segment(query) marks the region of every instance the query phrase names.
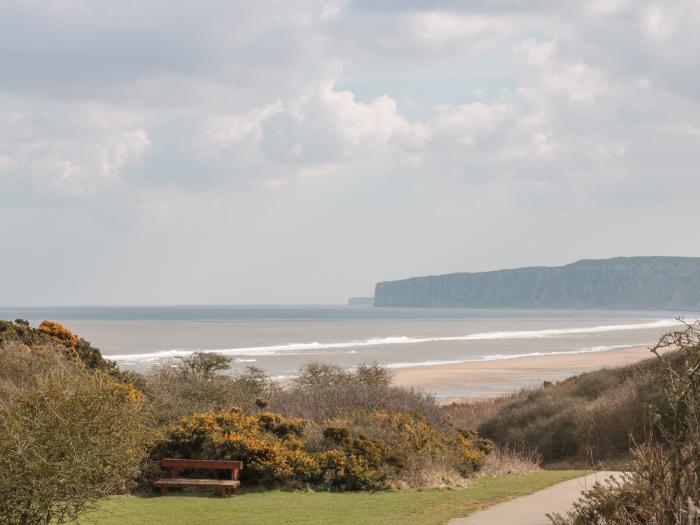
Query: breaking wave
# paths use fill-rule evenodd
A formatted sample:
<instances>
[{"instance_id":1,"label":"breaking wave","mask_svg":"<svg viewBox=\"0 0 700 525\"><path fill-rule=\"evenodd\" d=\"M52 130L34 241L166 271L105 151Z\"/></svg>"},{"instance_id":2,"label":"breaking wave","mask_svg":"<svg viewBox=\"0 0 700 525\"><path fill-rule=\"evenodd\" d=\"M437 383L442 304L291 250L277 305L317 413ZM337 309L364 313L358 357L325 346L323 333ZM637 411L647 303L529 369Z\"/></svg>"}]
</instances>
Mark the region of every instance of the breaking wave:
<instances>
[{"instance_id":1,"label":"breaking wave","mask_svg":"<svg viewBox=\"0 0 700 525\"><path fill-rule=\"evenodd\" d=\"M474 358L455 360L413 362L397 363L391 363L383 366L390 369L395 369L419 367L426 367L440 365L469 363L470 362L477 362L507 360L528 357L582 354L604 352L614 350L630 348L636 348L647 345L647 343L590 347L574 350L567 350L547 352L534 352L518 354L494 354L482 356Z\"/></svg>"},{"instance_id":2,"label":"breaking wave","mask_svg":"<svg viewBox=\"0 0 700 525\"><path fill-rule=\"evenodd\" d=\"M682 324L676 319L662 319L644 323L596 326L592 327L515 331L504 331L476 333L460 336L424 337L402 336L380 337L339 342L319 342L297 343L223 349L199 349L206 351L228 356L271 356L283 354L304 355L318 355L319 351L338 349L349 349L387 345L399 345L427 343L509 339L545 339L573 335L635 330L668 328ZM105 356L113 361L132 363L146 363L190 355L198 349L174 349L146 353L113 355ZM508 355L481 358L508 359L530 355L539 355L535 354ZM577 353L603 350L584 349L559 353ZM433 364L445 364L441 362L427 362ZM611 349L614 347L593 347Z\"/></svg>"}]
</instances>

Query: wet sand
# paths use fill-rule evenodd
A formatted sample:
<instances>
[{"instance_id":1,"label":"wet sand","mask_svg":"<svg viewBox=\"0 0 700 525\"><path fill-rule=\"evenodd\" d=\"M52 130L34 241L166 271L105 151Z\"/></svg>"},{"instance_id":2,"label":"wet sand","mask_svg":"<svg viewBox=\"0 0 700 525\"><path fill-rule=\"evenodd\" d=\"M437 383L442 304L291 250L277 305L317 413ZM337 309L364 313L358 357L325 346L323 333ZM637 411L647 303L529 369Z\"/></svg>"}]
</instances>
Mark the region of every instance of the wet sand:
<instances>
[{"instance_id":1,"label":"wet sand","mask_svg":"<svg viewBox=\"0 0 700 525\"><path fill-rule=\"evenodd\" d=\"M410 386L421 390L433 392L444 402L464 398L485 397L509 393L528 386L539 386L544 381L557 381L576 374L599 369L628 365L653 357L647 346L596 353L526 357L510 359L408 368L397 370L394 376L394 383L401 386Z\"/></svg>"}]
</instances>

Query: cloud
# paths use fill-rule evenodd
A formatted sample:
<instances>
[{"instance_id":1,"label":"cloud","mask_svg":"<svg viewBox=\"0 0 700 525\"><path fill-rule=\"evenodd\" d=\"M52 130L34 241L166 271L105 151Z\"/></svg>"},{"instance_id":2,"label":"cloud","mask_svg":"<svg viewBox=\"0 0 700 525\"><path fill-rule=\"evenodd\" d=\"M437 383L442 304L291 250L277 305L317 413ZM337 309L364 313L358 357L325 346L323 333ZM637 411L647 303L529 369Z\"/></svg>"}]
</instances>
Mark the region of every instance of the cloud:
<instances>
[{"instance_id":1,"label":"cloud","mask_svg":"<svg viewBox=\"0 0 700 525\"><path fill-rule=\"evenodd\" d=\"M117 140L111 149L107 157L102 160L101 164L100 177L107 182L114 182L119 180L120 174L125 165L129 162L138 159L146 148L151 142L143 129L140 129L123 133Z\"/></svg>"},{"instance_id":2,"label":"cloud","mask_svg":"<svg viewBox=\"0 0 700 525\"><path fill-rule=\"evenodd\" d=\"M95 154L82 156L77 160L58 157L51 154L37 158L28 158L22 166L15 162L15 170L20 168L28 169L33 187L40 194L54 191L69 197L87 197L119 182L123 169L131 162L138 160L150 142L143 129L123 133L114 143ZM56 150L64 149L57 145ZM53 149L49 145L47 150Z\"/></svg>"},{"instance_id":3,"label":"cloud","mask_svg":"<svg viewBox=\"0 0 700 525\"><path fill-rule=\"evenodd\" d=\"M26 199L33 193L44 195L54 193L72 198L77 197L86 197L120 182L124 170L132 163L140 159L150 141L144 129L119 130L129 124L129 120L119 110L114 112L90 104L86 105L57 106L51 110L31 110L28 106L25 112L7 111L1 144L3 153L0 168Z\"/></svg>"},{"instance_id":4,"label":"cloud","mask_svg":"<svg viewBox=\"0 0 700 525\"><path fill-rule=\"evenodd\" d=\"M75 245L102 245L105 266L122 259L117 251L150 254L140 265L162 269L177 259L183 273L205 264L182 246L216 251L220 270L200 272L254 296L254 281L236 282L231 267L251 275L263 268L274 282L280 246L296 254L298 279L287 290L315 280L334 263L365 269L356 284L378 277L370 267L403 268L406 275L434 270L433 261L486 262L489 256L462 246L489 245L493 254L527 236L512 234L513 225L525 225L546 254L546 235L576 221L584 238L595 238L584 228L619 213L616 224L669 231L696 191L700 129L699 4L691 0L498 1L324 0L238 2L128 1L106 5L82 0L51 2L10 0L0 3L0 220L23 227L12 239L30 253L33 248L25 239L44 238L48 227L75 233ZM483 222L501 232L497 247L481 231ZM315 297L322 301L326 288L342 295L330 275ZM618 247L621 237L600 233L601 242ZM684 247L685 240L670 232L671 246ZM372 248L371 264L355 254ZM123 279L139 281L136 270Z\"/></svg>"},{"instance_id":5,"label":"cloud","mask_svg":"<svg viewBox=\"0 0 700 525\"><path fill-rule=\"evenodd\" d=\"M0 110L5 118L0 153L13 161L2 170L26 190L26 177L44 190L87 196L120 183L146 187L233 187L263 181L295 180L305 173L342 174L343 163L374 162L379 166L432 174L434 167L480 174L475 180L504 173L533 176L533 163L591 163L611 146L644 139L654 131L698 127L698 98L690 93L698 81L697 68L689 66L700 45L691 28L700 11L692 2L595 2L588 4L543 2L437 2L328 2L308 0L294 7L272 1L249 7L212 1L208 8L194 11L182 2L164 10L159 0L102 9L78 0L53 6L11 1L2 5L0 58L6 58L8 76L0 87ZM632 163L643 145L627 144L623 148Z\"/></svg>"},{"instance_id":6,"label":"cloud","mask_svg":"<svg viewBox=\"0 0 700 525\"><path fill-rule=\"evenodd\" d=\"M399 113L396 101L388 96L382 95L366 103L357 101L352 92L336 90L333 81L324 81L308 96L292 102L289 106L264 120L260 146L271 161L282 162L325 163L367 154L385 153L399 149L420 147L429 138L430 130L426 125L411 122Z\"/></svg>"}]
</instances>

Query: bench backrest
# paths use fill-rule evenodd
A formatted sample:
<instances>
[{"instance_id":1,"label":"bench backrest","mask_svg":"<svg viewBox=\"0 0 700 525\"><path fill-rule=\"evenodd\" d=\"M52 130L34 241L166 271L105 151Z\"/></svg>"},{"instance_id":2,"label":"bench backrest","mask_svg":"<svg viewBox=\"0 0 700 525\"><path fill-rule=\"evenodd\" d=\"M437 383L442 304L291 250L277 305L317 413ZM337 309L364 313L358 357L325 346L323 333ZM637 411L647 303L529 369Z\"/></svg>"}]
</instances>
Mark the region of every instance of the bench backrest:
<instances>
[{"instance_id":1,"label":"bench backrest","mask_svg":"<svg viewBox=\"0 0 700 525\"><path fill-rule=\"evenodd\" d=\"M226 470L231 471L231 480L237 480L239 473L243 466L241 461L204 460L177 459L166 458L160 461L161 467L169 469L172 478L177 477L178 471L185 468L194 469L221 470Z\"/></svg>"}]
</instances>

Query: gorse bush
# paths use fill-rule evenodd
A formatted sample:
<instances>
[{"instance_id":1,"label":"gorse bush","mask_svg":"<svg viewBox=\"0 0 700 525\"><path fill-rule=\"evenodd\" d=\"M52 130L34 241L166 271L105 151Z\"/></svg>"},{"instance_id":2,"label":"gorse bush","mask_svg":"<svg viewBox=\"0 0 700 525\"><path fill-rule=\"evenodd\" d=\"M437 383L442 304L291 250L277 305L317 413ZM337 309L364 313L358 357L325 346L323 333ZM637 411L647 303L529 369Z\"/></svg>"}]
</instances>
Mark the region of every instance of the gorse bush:
<instances>
[{"instance_id":1,"label":"gorse bush","mask_svg":"<svg viewBox=\"0 0 700 525\"><path fill-rule=\"evenodd\" d=\"M241 478L249 484L297 486L306 485L339 490L367 490L384 488L403 479L417 458L425 462L438 459L449 459L462 477L472 474L481 467L490 448L490 443L471 432L445 432L432 426L418 416L401 412L376 411L367 413L343 424L337 420L324 426L312 421L286 417L270 412L248 415L235 408L227 411L207 412L186 417L170 427L153 451L152 459L157 460L164 457L222 459L237 459L246 463Z\"/></svg>"},{"instance_id":2,"label":"gorse bush","mask_svg":"<svg viewBox=\"0 0 700 525\"><path fill-rule=\"evenodd\" d=\"M91 369L99 369L109 372L116 372L117 368L114 363L103 358L99 350L93 346L87 341L79 337L57 322L49 321L43 321L38 328L32 328L27 321L19 319L14 322L0 320L0 343L19 343L34 348L40 347L49 348Z\"/></svg>"},{"instance_id":3,"label":"gorse bush","mask_svg":"<svg viewBox=\"0 0 700 525\"><path fill-rule=\"evenodd\" d=\"M402 469L410 469L409 476L417 470L427 469L434 464L448 464L458 473L463 476L468 476L479 470L483 465L486 456L492 448L491 442L480 437L474 431L434 426L419 415L401 411L378 410L369 412L359 411L345 421L357 432L377 440L385 444L392 464ZM399 476L400 479L412 484L410 477Z\"/></svg>"},{"instance_id":4,"label":"gorse bush","mask_svg":"<svg viewBox=\"0 0 700 525\"><path fill-rule=\"evenodd\" d=\"M170 428L164 440L157 444L153 451L153 458L171 457L197 459L241 460L246 464L241 476L244 482L267 485L309 481L318 475L318 467L314 460L303 451L303 441L299 438L304 422L283 418L277 414L265 413L254 416L245 415L239 408L227 411L207 412L186 417Z\"/></svg>"},{"instance_id":5,"label":"gorse bush","mask_svg":"<svg viewBox=\"0 0 700 525\"><path fill-rule=\"evenodd\" d=\"M141 376L133 372L120 370L115 362L105 359L99 350L86 340L81 338L59 323L45 320L36 328L31 327L28 321L19 319L14 322L10 321L0 320L0 345L18 344L34 350L41 349L43 353L59 355L89 370L99 370L105 372L121 383L130 384L142 389Z\"/></svg>"}]
</instances>

